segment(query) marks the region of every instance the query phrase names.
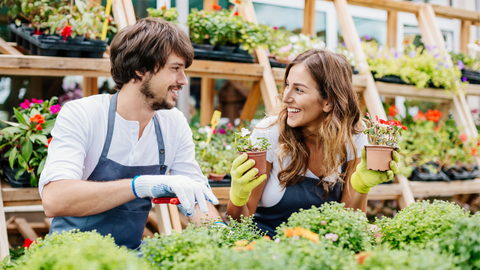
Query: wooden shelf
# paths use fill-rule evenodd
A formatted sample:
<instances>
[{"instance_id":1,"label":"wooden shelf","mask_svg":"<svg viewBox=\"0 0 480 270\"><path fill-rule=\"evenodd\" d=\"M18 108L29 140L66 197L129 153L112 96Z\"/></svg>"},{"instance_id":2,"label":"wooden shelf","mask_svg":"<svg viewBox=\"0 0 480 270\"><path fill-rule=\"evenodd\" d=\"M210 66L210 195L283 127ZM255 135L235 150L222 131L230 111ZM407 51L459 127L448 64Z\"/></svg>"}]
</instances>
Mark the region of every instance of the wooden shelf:
<instances>
[{"instance_id":1,"label":"wooden shelf","mask_svg":"<svg viewBox=\"0 0 480 270\"><path fill-rule=\"evenodd\" d=\"M388 184L378 185L372 188L368 194L368 199L371 200L395 200L399 198L402 194L402 188L401 184L395 183L391 184Z\"/></svg>"},{"instance_id":2,"label":"wooden shelf","mask_svg":"<svg viewBox=\"0 0 480 270\"><path fill-rule=\"evenodd\" d=\"M89 77L96 77L101 76L110 77L110 60L105 58L100 59L55 57L36 56L0 55L0 74L7 75L21 75L44 76L62 76L73 75ZM198 60L194 60L192 66L188 68L185 72L187 76L239 80L258 81L262 78L264 69L262 65L229 62Z\"/></svg>"},{"instance_id":3,"label":"wooden shelf","mask_svg":"<svg viewBox=\"0 0 480 270\"><path fill-rule=\"evenodd\" d=\"M413 194L415 197L434 196L451 196L457 194L473 194L480 193L480 177L479 179L462 181L442 182L422 182L410 181L409 184Z\"/></svg>"},{"instance_id":4,"label":"wooden shelf","mask_svg":"<svg viewBox=\"0 0 480 270\"><path fill-rule=\"evenodd\" d=\"M10 206L15 206L36 205L41 205L41 199L39 193L38 188L12 188L7 182L2 179L1 182L1 193L3 201L5 207Z\"/></svg>"}]
</instances>

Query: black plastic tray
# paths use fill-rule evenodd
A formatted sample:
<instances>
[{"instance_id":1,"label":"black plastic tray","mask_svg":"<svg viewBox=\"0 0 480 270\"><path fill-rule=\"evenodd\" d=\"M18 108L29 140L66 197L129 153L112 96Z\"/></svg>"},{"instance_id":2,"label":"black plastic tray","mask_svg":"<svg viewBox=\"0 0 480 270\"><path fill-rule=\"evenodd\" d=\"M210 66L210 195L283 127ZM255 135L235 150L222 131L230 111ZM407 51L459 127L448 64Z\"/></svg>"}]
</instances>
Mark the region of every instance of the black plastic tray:
<instances>
[{"instance_id":1,"label":"black plastic tray","mask_svg":"<svg viewBox=\"0 0 480 270\"><path fill-rule=\"evenodd\" d=\"M221 51L214 51L216 50L211 51L203 50L194 48L194 59L201 60L224 61L229 62L252 63L254 63L254 58L250 54L240 53L232 53Z\"/></svg>"},{"instance_id":2,"label":"black plastic tray","mask_svg":"<svg viewBox=\"0 0 480 270\"><path fill-rule=\"evenodd\" d=\"M451 181L449 177L442 171L438 171L440 172L436 174L430 173L424 173L419 171L418 168L415 168L412 173L411 181L421 181L425 182L438 181L449 182Z\"/></svg>"},{"instance_id":3,"label":"black plastic tray","mask_svg":"<svg viewBox=\"0 0 480 270\"><path fill-rule=\"evenodd\" d=\"M480 72L473 71L467 70L463 69L465 70L460 71L462 72L462 77L466 77L467 81L471 84L480 84Z\"/></svg>"},{"instance_id":4,"label":"black plastic tray","mask_svg":"<svg viewBox=\"0 0 480 270\"><path fill-rule=\"evenodd\" d=\"M18 46L20 46L29 51L31 55L54 56L72 57L93 58L102 58L104 53L107 49L107 42L86 40L80 43L76 43L68 40L64 41L61 37L50 35L34 35L32 29L28 27L16 27L13 23L8 26L10 33L10 37L12 41L16 41Z\"/></svg>"},{"instance_id":5,"label":"black plastic tray","mask_svg":"<svg viewBox=\"0 0 480 270\"><path fill-rule=\"evenodd\" d=\"M30 173L26 172L20 176L18 180L15 179L15 176L18 171L18 168L14 167L13 171L9 165L4 163L1 167L2 167L2 171L4 175L6 182L9 183L12 188L20 188L31 187L30 177Z\"/></svg>"},{"instance_id":6,"label":"black plastic tray","mask_svg":"<svg viewBox=\"0 0 480 270\"><path fill-rule=\"evenodd\" d=\"M479 172L478 169L474 169L472 172L468 172L462 168L457 171L449 170L442 170L452 181L455 180L461 180L459 181L468 180L472 180L478 177L479 176Z\"/></svg>"}]
</instances>

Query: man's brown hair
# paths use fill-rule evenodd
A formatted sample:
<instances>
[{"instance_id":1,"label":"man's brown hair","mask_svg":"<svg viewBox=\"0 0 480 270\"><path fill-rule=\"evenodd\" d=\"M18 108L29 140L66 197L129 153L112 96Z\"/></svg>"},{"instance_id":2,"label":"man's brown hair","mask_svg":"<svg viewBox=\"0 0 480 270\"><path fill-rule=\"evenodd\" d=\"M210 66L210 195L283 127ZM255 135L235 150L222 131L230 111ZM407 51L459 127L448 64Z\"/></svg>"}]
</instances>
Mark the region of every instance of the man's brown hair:
<instances>
[{"instance_id":1,"label":"man's brown hair","mask_svg":"<svg viewBox=\"0 0 480 270\"><path fill-rule=\"evenodd\" d=\"M148 72L155 74L164 67L169 56L173 53L184 59L186 64L185 68L187 68L192 64L194 51L189 38L185 32L178 26L174 24L158 18L145 18L137 21L135 25L126 27L117 33L110 46L111 75L116 85L116 89L119 90L132 79L135 81L142 79L137 75L136 71L143 75Z\"/></svg>"}]
</instances>

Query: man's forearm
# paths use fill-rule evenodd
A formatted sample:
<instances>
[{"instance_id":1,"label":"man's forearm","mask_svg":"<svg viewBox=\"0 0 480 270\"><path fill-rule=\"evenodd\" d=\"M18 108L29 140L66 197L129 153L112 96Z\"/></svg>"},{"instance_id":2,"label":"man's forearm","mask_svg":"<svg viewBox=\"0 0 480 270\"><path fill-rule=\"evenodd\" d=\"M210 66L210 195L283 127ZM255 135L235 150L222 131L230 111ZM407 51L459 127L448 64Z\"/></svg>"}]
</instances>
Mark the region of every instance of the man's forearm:
<instances>
[{"instance_id":1,"label":"man's forearm","mask_svg":"<svg viewBox=\"0 0 480 270\"><path fill-rule=\"evenodd\" d=\"M101 213L128 202L136 198L132 189L132 179L103 182L97 182L77 180L61 180L48 183L44 188L42 194L42 202L46 216L50 217L67 216L87 216Z\"/></svg>"}]
</instances>

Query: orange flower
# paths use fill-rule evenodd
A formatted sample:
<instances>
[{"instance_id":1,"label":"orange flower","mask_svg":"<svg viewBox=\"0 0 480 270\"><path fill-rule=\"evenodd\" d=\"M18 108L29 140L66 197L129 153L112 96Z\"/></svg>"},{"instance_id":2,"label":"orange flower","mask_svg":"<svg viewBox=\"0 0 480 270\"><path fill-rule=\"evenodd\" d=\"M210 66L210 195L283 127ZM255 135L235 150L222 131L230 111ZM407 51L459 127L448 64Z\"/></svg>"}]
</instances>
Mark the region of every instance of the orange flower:
<instances>
[{"instance_id":1,"label":"orange flower","mask_svg":"<svg viewBox=\"0 0 480 270\"><path fill-rule=\"evenodd\" d=\"M44 117L42 115L38 114L37 114L35 115L33 116L35 117L30 117L30 121L32 122L36 122L40 124L43 124L45 121Z\"/></svg>"},{"instance_id":2,"label":"orange flower","mask_svg":"<svg viewBox=\"0 0 480 270\"><path fill-rule=\"evenodd\" d=\"M318 243L319 241L319 235L309 230L305 229L301 227L297 227L293 229L286 229L285 232L285 236L290 237L296 236L300 236L305 238L313 242Z\"/></svg>"},{"instance_id":3,"label":"orange flower","mask_svg":"<svg viewBox=\"0 0 480 270\"><path fill-rule=\"evenodd\" d=\"M439 131L441 128L441 126L437 126L432 129L435 131Z\"/></svg>"},{"instance_id":4,"label":"orange flower","mask_svg":"<svg viewBox=\"0 0 480 270\"><path fill-rule=\"evenodd\" d=\"M388 115L392 117L393 117L399 113L399 112L395 105L392 105L388 110Z\"/></svg>"},{"instance_id":5,"label":"orange flower","mask_svg":"<svg viewBox=\"0 0 480 270\"><path fill-rule=\"evenodd\" d=\"M363 251L355 255L356 260L357 258L357 263L362 265L364 264L364 260L368 257L372 255L372 253Z\"/></svg>"},{"instance_id":6,"label":"orange flower","mask_svg":"<svg viewBox=\"0 0 480 270\"><path fill-rule=\"evenodd\" d=\"M418 111L417 115L413 117L414 121L421 120L426 120L426 115L424 114L420 111Z\"/></svg>"},{"instance_id":7,"label":"orange flower","mask_svg":"<svg viewBox=\"0 0 480 270\"><path fill-rule=\"evenodd\" d=\"M471 151L471 156L476 156L477 154L477 149L476 148L472 148Z\"/></svg>"},{"instance_id":8,"label":"orange flower","mask_svg":"<svg viewBox=\"0 0 480 270\"><path fill-rule=\"evenodd\" d=\"M271 237L267 235L264 235L263 238L265 238L267 240L271 240Z\"/></svg>"},{"instance_id":9,"label":"orange flower","mask_svg":"<svg viewBox=\"0 0 480 270\"><path fill-rule=\"evenodd\" d=\"M35 128L36 128L36 130L42 131L43 129L41 124L37 124Z\"/></svg>"},{"instance_id":10,"label":"orange flower","mask_svg":"<svg viewBox=\"0 0 480 270\"><path fill-rule=\"evenodd\" d=\"M235 0L235 3L238 4L242 4L242 1L240 0Z\"/></svg>"},{"instance_id":11,"label":"orange flower","mask_svg":"<svg viewBox=\"0 0 480 270\"><path fill-rule=\"evenodd\" d=\"M460 136L459 136L463 143L464 142L468 140L468 136L464 133L461 133Z\"/></svg>"},{"instance_id":12,"label":"orange flower","mask_svg":"<svg viewBox=\"0 0 480 270\"><path fill-rule=\"evenodd\" d=\"M237 246L244 246L248 244L248 241L246 240L237 240L239 241L235 241L234 244Z\"/></svg>"},{"instance_id":13,"label":"orange flower","mask_svg":"<svg viewBox=\"0 0 480 270\"><path fill-rule=\"evenodd\" d=\"M214 10L220 11L221 10L221 6L220 6L217 4L213 4L212 9L213 7L213 11Z\"/></svg>"},{"instance_id":14,"label":"orange flower","mask_svg":"<svg viewBox=\"0 0 480 270\"><path fill-rule=\"evenodd\" d=\"M45 145L48 149L50 142L51 144L51 142L53 138L52 136L51 138L49 138L46 145Z\"/></svg>"},{"instance_id":15,"label":"orange flower","mask_svg":"<svg viewBox=\"0 0 480 270\"><path fill-rule=\"evenodd\" d=\"M431 110L429 109L427 113L426 114L427 120L430 121L437 123L440 120L442 116L442 112L438 111L437 109Z\"/></svg>"}]
</instances>

